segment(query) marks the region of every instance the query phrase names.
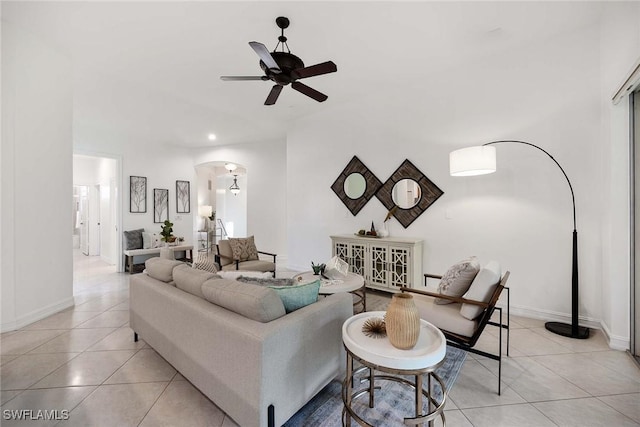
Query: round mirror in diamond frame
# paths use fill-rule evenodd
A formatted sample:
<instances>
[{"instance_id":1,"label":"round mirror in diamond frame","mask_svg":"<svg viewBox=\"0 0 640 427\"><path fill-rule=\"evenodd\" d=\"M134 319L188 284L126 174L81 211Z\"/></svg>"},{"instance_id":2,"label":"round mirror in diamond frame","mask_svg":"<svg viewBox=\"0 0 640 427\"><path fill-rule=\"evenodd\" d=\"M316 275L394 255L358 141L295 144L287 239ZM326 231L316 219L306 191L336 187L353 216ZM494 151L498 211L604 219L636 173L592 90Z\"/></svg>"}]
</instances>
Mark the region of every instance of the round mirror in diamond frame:
<instances>
[{"instance_id":1,"label":"round mirror in diamond frame","mask_svg":"<svg viewBox=\"0 0 640 427\"><path fill-rule=\"evenodd\" d=\"M355 200L363 196L366 190L366 181L363 175L359 173L355 172L346 177L344 184L344 191L348 198Z\"/></svg>"},{"instance_id":2,"label":"round mirror in diamond frame","mask_svg":"<svg viewBox=\"0 0 640 427\"><path fill-rule=\"evenodd\" d=\"M418 204L422 196L421 189L418 183L412 179L403 179L397 182L396 182L392 190L392 198L394 203L401 209L410 209Z\"/></svg>"}]
</instances>

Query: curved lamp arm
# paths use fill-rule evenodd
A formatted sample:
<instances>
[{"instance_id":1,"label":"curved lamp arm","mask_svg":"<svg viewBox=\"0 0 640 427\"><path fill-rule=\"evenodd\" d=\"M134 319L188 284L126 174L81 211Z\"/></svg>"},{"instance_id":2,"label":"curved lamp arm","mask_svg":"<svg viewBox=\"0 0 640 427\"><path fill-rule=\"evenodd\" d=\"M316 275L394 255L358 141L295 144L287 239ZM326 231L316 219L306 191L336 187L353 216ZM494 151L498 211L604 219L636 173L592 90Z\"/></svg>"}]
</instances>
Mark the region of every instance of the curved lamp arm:
<instances>
[{"instance_id":1,"label":"curved lamp arm","mask_svg":"<svg viewBox=\"0 0 640 427\"><path fill-rule=\"evenodd\" d=\"M480 146L465 148L450 153L450 174L454 176L465 176L483 174L495 172L496 168L495 155L495 148L482 150L484 146L502 143L513 143L527 145L542 151L556 164L563 174L569 186L571 194L573 209L573 220L572 261L572 304L571 325L558 322L546 322L545 327L551 332L567 337L583 339L589 337L589 328L579 326L578 285L578 264L575 197L572 185L564 169L550 153L538 146L527 142L516 140L500 140L486 143Z\"/></svg>"},{"instance_id":2,"label":"curved lamp arm","mask_svg":"<svg viewBox=\"0 0 640 427\"><path fill-rule=\"evenodd\" d=\"M483 144L484 146L502 143L514 143L527 145L537 149L541 151L545 154L556 164L563 174L569 186L571 194L573 209L573 216L574 232L576 229L576 211L575 198L573 188L571 183L565 171L555 158L548 152L542 148L538 146L531 143L526 142L517 140L501 140L497 141L494 141Z\"/></svg>"}]
</instances>

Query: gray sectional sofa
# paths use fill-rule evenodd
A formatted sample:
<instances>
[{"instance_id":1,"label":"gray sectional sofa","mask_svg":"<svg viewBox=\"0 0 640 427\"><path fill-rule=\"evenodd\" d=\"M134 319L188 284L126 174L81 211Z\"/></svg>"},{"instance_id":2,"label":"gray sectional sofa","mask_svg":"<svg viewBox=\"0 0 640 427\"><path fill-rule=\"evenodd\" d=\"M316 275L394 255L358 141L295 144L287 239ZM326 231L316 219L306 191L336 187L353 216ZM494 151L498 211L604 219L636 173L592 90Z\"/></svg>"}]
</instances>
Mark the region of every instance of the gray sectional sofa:
<instances>
[{"instance_id":1,"label":"gray sectional sofa","mask_svg":"<svg viewBox=\"0 0 640 427\"><path fill-rule=\"evenodd\" d=\"M136 335L141 337L205 395L243 427L281 426L345 368L341 336L342 323L353 314L351 294L335 294L286 315L278 294L271 288L219 278L210 273L194 269L180 262L154 258L147 261L145 273L130 278L130 324Z\"/></svg>"}]
</instances>

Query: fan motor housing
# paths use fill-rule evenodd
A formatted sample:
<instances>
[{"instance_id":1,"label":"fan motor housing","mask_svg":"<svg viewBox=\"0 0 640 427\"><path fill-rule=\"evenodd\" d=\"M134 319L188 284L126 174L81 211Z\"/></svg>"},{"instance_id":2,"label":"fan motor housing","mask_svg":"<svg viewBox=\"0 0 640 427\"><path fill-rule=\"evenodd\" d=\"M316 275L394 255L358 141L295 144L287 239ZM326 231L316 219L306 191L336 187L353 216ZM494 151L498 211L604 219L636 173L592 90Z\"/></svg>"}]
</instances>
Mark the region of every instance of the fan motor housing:
<instances>
[{"instance_id":1,"label":"fan motor housing","mask_svg":"<svg viewBox=\"0 0 640 427\"><path fill-rule=\"evenodd\" d=\"M280 73L274 73L268 68L264 62L260 61L260 66L268 78L281 85L286 85L295 80L292 76L292 71L297 69L304 68L304 63L299 57L287 52L271 52L271 55L279 67L282 72Z\"/></svg>"}]
</instances>

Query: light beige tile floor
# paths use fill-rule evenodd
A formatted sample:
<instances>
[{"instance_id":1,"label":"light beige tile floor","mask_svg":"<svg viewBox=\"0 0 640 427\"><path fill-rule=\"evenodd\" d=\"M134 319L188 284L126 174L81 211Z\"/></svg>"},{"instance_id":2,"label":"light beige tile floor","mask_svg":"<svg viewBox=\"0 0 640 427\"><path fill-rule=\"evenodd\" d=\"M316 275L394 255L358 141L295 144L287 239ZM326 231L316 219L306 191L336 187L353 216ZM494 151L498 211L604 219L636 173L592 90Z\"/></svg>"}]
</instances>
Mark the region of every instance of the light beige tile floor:
<instances>
[{"instance_id":1,"label":"light beige tile floor","mask_svg":"<svg viewBox=\"0 0 640 427\"><path fill-rule=\"evenodd\" d=\"M23 328L0 336L0 402L2 410L31 409L68 409L71 418L58 424L76 426L200 426L233 427L237 425L143 341L132 342L133 331L128 327L128 274L119 274L95 257L75 256L74 263L74 307ZM446 414L448 426L508 426L640 426L640 371L627 354L609 349L602 333L596 330L589 340L572 340L549 333L541 320L511 317L510 357L503 359L502 395L497 395L497 362L470 353L449 395ZM497 328L487 329L477 347L494 351L498 344ZM388 301L384 294L369 292L368 310L384 310ZM11 422L2 419L2 426L54 425L55 422Z\"/></svg>"}]
</instances>

